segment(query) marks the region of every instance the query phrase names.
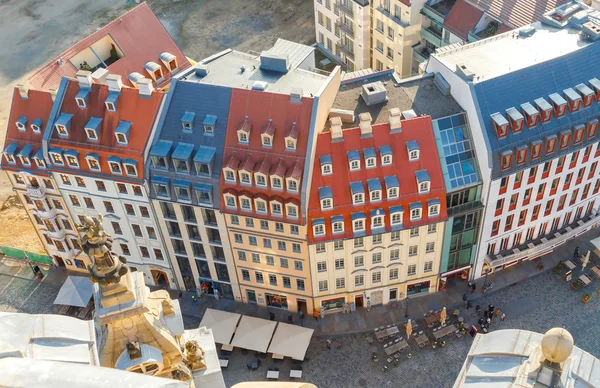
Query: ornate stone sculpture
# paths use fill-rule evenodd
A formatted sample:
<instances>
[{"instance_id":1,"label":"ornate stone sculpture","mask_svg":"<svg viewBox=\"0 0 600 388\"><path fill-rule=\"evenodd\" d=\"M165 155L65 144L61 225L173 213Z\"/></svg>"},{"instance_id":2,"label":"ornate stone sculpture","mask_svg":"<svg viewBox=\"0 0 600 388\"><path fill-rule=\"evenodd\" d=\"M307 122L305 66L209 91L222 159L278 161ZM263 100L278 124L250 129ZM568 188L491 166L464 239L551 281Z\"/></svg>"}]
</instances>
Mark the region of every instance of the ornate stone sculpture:
<instances>
[{"instance_id":1,"label":"ornate stone sculpture","mask_svg":"<svg viewBox=\"0 0 600 388\"><path fill-rule=\"evenodd\" d=\"M192 371L205 369L206 365L204 360L205 354L203 350L196 341L190 340L185 343L185 358L184 362Z\"/></svg>"},{"instance_id":2,"label":"ornate stone sculpture","mask_svg":"<svg viewBox=\"0 0 600 388\"><path fill-rule=\"evenodd\" d=\"M112 251L112 237L105 232L102 225L102 214L97 218L93 218L88 216L84 217L84 223L75 225L80 235L81 246L92 262L92 266L88 268L91 280L104 285L114 283L118 283L121 277L127 273L126 259Z\"/></svg>"}]
</instances>

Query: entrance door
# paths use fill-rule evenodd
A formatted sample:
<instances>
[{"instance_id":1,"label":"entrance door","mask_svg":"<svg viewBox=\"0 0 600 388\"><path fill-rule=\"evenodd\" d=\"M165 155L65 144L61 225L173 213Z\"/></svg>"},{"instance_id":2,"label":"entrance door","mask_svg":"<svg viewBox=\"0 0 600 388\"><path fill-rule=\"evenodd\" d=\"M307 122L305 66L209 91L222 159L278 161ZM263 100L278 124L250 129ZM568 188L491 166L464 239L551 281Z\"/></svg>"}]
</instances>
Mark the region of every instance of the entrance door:
<instances>
[{"instance_id":1,"label":"entrance door","mask_svg":"<svg viewBox=\"0 0 600 388\"><path fill-rule=\"evenodd\" d=\"M377 291L371 293L371 303L373 306L382 304L383 302L383 291Z\"/></svg>"},{"instance_id":2,"label":"entrance door","mask_svg":"<svg viewBox=\"0 0 600 388\"><path fill-rule=\"evenodd\" d=\"M362 294L360 295L355 296L355 306L356 308L365 306L364 305L364 298Z\"/></svg>"},{"instance_id":3,"label":"entrance door","mask_svg":"<svg viewBox=\"0 0 600 388\"><path fill-rule=\"evenodd\" d=\"M62 258L59 256L54 256L54 257L57 267L62 267L62 268L66 267L64 262Z\"/></svg>"},{"instance_id":4,"label":"entrance door","mask_svg":"<svg viewBox=\"0 0 600 388\"><path fill-rule=\"evenodd\" d=\"M390 289L390 292L389 297L390 301L396 300L397 298L397 290L395 287L394 289Z\"/></svg>"},{"instance_id":5,"label":"entrance door","mask_svg":"<svg viewBox=\"0 0 600 388\"><path fill-rule=\"evenodd\" d=\"M257 304L256 295L255 291L251 290L247 290L247 295L248 303Z\"/></svg>"},{"instance_id":6,"label":"entrance door","mask_svg":"<svg viewBox=\"0 0 600 388\"><path fill-rule=\"evenodd\" d=\"M297 311L303 311L306 316L308 312L307 309L307 304L305 300L299 299L297 301Z\"/></svg>"},{"instance_id":7,"label":"entrance door","mask_svg":"<svg viewBox=\"0 0 600 388\"><path fill-rule=\"evenodd\" d=\"M151 270L152 275L154 281L156 285L161 287L168 288L169 286L169 282L167 277L165 273L161 271L155 270Z\"/></svg>"}]
</instances>

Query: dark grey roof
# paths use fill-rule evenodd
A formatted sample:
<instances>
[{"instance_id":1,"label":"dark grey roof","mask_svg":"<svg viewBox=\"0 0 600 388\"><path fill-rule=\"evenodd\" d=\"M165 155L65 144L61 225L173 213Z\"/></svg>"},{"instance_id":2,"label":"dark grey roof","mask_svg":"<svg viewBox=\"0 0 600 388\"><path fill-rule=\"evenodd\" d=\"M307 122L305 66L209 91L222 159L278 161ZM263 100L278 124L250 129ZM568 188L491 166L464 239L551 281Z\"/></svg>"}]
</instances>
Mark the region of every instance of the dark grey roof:
<instances>
[{"instance_id":1,"label":"dark grey roof","mask_svg":"<svg viewBox=\"0 0 600 388\"><path fill-rule=\"evenodd\" d=\"M462 112L462 110L453 97L443 95L434 83L434 74L416 77L397 83L394 79L392 71L386 71L355 79L343 81L333 105L333 109L339 109L353 111L355 116L355 124L344 123L343 128L358 126L358 114L366 112L370 113L374 124L388 122L388 109L397 108L401 111L414 110L417 115L429 115L434 119L440 118ZM368 106L360 96L363 85L378 81L382 81L387 91L387 102Z\"/></svg>"}]
</instances>

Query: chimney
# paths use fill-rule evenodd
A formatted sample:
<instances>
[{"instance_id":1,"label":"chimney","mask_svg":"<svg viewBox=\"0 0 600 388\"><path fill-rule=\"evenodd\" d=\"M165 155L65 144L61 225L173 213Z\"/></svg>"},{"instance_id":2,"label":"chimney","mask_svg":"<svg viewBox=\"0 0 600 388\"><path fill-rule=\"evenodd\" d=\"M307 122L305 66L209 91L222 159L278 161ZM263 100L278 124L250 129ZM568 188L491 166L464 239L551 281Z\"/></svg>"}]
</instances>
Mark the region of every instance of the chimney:
<instances>
[{"instance_id":1,"label":"chimney","mask_svg":"<svg viewBox=\"0 0 600 388\"><path fill-rule=\"evenodd\" d=\"M370 135L372 134L372 126L371 128L372 118L369 112L366 112L364 113L359 114L359 127L361 132L361 136Z\"/></svg>"},{"instance_id":2,"label":"chimney","mask_svg":"<svg viewBox=\"0 0 600 388\"><path fill-rule=\"evenodd\" d=\"M97 70L92 73L92 79L97 83L102 84L106 84L106 79L109 74L109 70L102 68L98 68Z\"/></svg>"},{"instance_id":3,"label":"chimney","mask_svg":"<svg viewBox=\"0 0 600 388\"><path fill-rule=\"evenodd\" d=\"M109 91L114 92L120 92L123 86L122 82L122 78L121 75L113 74L108 74L106 78L106 83L107 81Z\"/></svg>"},{"instance_id":4,"label":"chimney","mask_svg":"<svg viewBox=\"0 0 600 388\"><path fill-rule=\"evenodd\" d=\"M401 132L401 116L400 109L398 108L392 108L388 110L389 114L388 121L389 123L391 132L398 131L396 132Z\"/></svg>"},{"instance_id":5,"label":"chimney","mask_svg":"<svg viewBox=\"0 0 600 388\"><path fill-rule=\"evenodd\" d=\"M208 65L204 64L198 64L196 68L196 75L199 77L204 77L208 75L209 74L209 70Z\"/></svg>"},{"instance_id":6,"label":"chimney","mask_svg":"<svg viewBox=\"0 0 600 388\"><path fill-rule=\"evenodd\" d=\"M331 127L331 137L332 141L339 139L343 140L342 129L342 121L340 117L333 117L329 119Z\"/></svg>"},{"instance_id":7,"label":"chimney","mask_svg":"<svg viewBox=\"0 0 600 388\"><path fill-rule=\"evenodd\" d=\"M84 70L80 70L76 73L76 77L78 81L81 90L82 89L87 88L87 89L91 88L92 82L92 78L91 74L93 74L89 71Z\"/></svg>"},{"instance_id":8,"label":"chimney","mask_svg":"<svg viewBox=\"0 0 600 388\"><path fill-rule=\"evenodd\" d=\"M152 83L153 82L149 79L146 78L138 81L138 86L139 94L142 95L147 96L151 96L154 89Z\"/></svg>"},{"instance_id":9,"label":"chimney","mask_svg":"<svg viewBox=\"0 0 600 388\"><path fill-rule=\"evenodd\" d=\"M17 87L18 87L21 98L26 99L28 99L28 88L23 84L18 84Z\"/></svg>"}]
</instances>

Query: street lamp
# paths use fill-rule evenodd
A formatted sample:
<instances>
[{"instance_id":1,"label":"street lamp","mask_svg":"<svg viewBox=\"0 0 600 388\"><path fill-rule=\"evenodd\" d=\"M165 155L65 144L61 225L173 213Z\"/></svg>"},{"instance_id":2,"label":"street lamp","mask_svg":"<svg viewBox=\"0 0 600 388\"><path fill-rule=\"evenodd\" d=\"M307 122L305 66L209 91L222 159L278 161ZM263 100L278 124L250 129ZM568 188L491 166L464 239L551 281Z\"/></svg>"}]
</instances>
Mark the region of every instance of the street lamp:
<instances>
[{"instance_id":1,"label":"street lamp","mask_svg":"<svg viewBox=\"0 0 600 388\"><path fill-rule=\"evenodd\" d=\"M405 315L405 319L408 319L409 318L408 311L408 303L409 299L407 295L406 300L406 304Z\"/></svg>"}]
</instances>

